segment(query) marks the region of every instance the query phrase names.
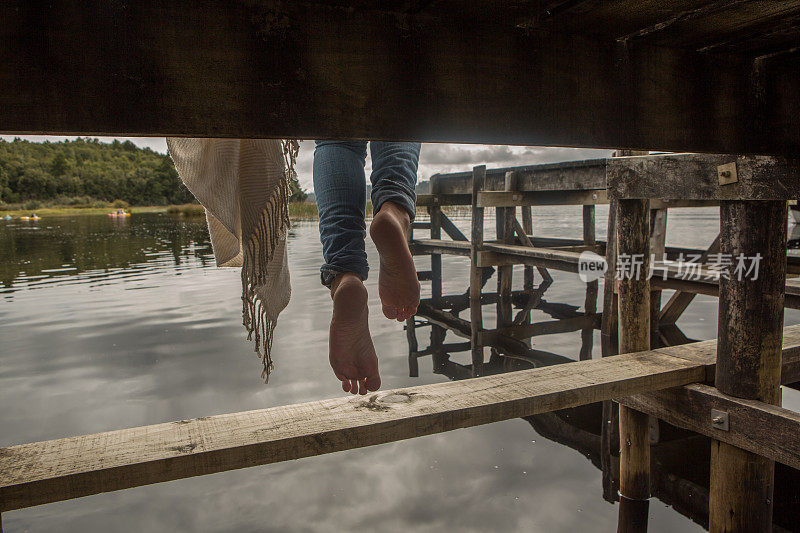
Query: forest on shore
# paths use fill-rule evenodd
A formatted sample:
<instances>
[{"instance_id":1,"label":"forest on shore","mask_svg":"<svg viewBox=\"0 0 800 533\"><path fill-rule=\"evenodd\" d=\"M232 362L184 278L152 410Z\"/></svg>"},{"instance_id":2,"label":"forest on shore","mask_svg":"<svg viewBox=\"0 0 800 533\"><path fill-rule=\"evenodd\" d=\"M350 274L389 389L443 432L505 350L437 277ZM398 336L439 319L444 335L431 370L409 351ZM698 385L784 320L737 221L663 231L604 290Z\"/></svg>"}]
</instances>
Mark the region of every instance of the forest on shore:
<instances>
[{"instance_id":1,"label":"forest on shore","mask_svg":"<svg viewBox=\"0 0 800 533\"><path fill-rule=\"evenodd\" d=\"M195 199L182 183L170 157L147 148L140 148L130 141L105 143L97 139L87 138L58 142L33 142L17 138L12 141L0 140L0 207L15 205L28 209L36 209L47 205L97 207L103 207L107 204L149 206L194 203ZM306 196L294 179L292 200L303 201Z\"/></svg>"}]
</instances>

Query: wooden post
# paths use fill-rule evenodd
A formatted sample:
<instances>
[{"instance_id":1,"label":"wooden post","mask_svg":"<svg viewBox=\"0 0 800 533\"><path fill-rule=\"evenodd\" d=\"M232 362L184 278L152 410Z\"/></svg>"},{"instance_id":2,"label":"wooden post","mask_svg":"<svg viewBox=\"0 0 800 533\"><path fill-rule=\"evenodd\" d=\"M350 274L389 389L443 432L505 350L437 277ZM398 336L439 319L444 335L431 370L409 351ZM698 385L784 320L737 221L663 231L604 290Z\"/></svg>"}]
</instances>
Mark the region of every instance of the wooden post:
<instances>
[{"instance_id":1,"label":"wooden post","mask_svg":"<svg viewBox=\"0 0 800 533\"><path fill-rule=\"evenodd\" d=\"M511 293L513 278L513 265L498 266L498 277L497 288L498 292L497 311L497 329L512 325L512 310ZM516 214L516 207L496 207L496 232L498 241L505 244L511 244L515 243L514 228L514 218ZM505 176L504 191L515 191L515 180L513 172L507 172Z\"/></svg>"},{"instance_id":2,"label":"wooden post","mask_svg":"<svg viewBox=\"0 0 800 533\"><path fill-rule=\"evenodd\" d=\"M418 360L418 343L415 330L416 327L414 315L406 320L406 334L409 347L409 353L408 357L409 367L409 377L419 377Z\"/></svg>"},{"instance_id":3,"label":"wooden post","mask_svg":"<svg viewBox=\"0 0 800 533\"><path fill-rule=\"evenodd\" d=\"M609 205L609 209L607 225L607 233L606 256L607 270L604 277L604 295L601 328L601 336L603 357L619 354L618 335L618 319L617 315L618 307L617 302L618 298L615 289L616 282L615 276L617 249L617 223L618 201L611 198Z\"/></svg>"},{"instance_id":4,"label":"wooden post","mask_svg":"<svg viewBox=\"0 0 800 533\"><path fill-rule=\"evenodd\" d=\"M732 257L731 276L720 279L717 360L715 384L720 392L739 398L758 400L780 406L780 374L786 259L787 206L785 201L722 201L720 206L721 254ZM711 467L709 521L710 531L770 531L772 524L772 502L774 462L722 442L713 441L711 448ZM740 278L735 270L741 256L749 266L758 253L760 257L757 279L745 272Z\"/></svg>"},{"instance_id":5,"label":"wooden post","mask_svg":"<svg viewBox=\"0 0 800 533\"><path fill-rule=\"evenodd\" d=\"M616 199L610 199L607 223L607 235L606 254L607 270L604 277L604 295L601 326L601 348L603 357L619 354L617 314L617 295L615 291L615 281L617 230L616 226L617 212L617 203ZM619 482L619 452L620 448L619 433L619 410L617 404L611 400L603 401L603 426L601 430L601 458L603 495L604 499L610 502L618 502Z\"/></svg>"},{"instance_id":6,"label":"wooden post","mask_svg":"<svg viewBox=\"0 0 800 533\"><path fill-rule=\"evenodd\" d=\"M478 254L482 247L483 239L484 215L484 208L477 205L478 192L482 189L486 173L485 164L473 168L472 182L471 253L470 276L470 308L472 371L474 377L480 376L483 371L483 348L480 337L482 329L481 291L482 287L482 272L478 265Z\"/></svg>"},{"instance_id":7,"label":"wooden post","mask_svg":"<svg viewBox=\"0 0 800 533\"><path fill-rule=\"evenodd\" d=\"M523 229L525 234L529 236L533 234L532 215L532 206L522 206L521 211ZM533 267L531 266L525 266L524 271L523 286L526 291L532 291L534 282Z\"/></svg>"},{"instance_id":8,"label":"wooden post","mask_svg":"<svg viewBox=\"0 0 800 533\"><path fill-rule=\"evenodd\" d=\"M657 261L663 260L665 250L666 238L667 208L661 208L650 210L650 252L653 258ZM659 321L661 308L662 290L653 290L650 294L650 349L661 347L659 327Z\"/></svg>"},{"instance_id":9,"label":"wooden post","mask_svg":"<svg viewBox=\"0 0 800 533\"><path fill-rule=\"evenodd\" d=\"M409 362L409 377L418 377L419 373L418 368L418 359L417 355L418 349L418 344L416 336L416 328L415 317L413 316L406 320L406 334L409 347L408 364ZM412 223L408 228L407 237L409 244L414 240L414 228Z\"/></svg>"},{"instance_id":10,"label":"wooden post","mask_svg":"<svg viewBox=\"0 0 800 533\"><path fill-rule=\"evenodd\" d=\"M442 233L442 215L441 208L439 204L439 194L438 175L431 176L430 190L436 202L436 204L428 208L430 219L430 233L431 239L441 239ZM432 295L433 305L437 306L442 296L442 285L443 281L442 268L442 256L440 252L434 252L431 256ZM434 323L431 327L431 333L430 340L432 349L439 349L444 341L446 334L446 329Z\"/></svg>"},{"instance_id":11,"label":"wooden post","mask_svg":"<svg viewBox=\"0 0 800 533\"><path fill-rule=\"evenodd\" d=\"M432 176L430 182L430 190L436 204L427 208L430 216L430 233L431 239L441 239L441 208L438 201L439 197L438 176ZM442 258L441 253L432 253L431 258L432 284L432 296L435 306L437 301L442 295Z\"/></svg>"},{"instance_id":12,"label":"wooden post","mask_svg":"<svg viewBox=\"0 0 800 533\"><path fill-rule=\"evenodd\" d=\"M528 236L533 235L532 212L532 206L521 206L521 212L523 232ZM534 287L534 270L533 266L527 265L523 267L523 288L529 295L533 293ZM532 310L527 305L522 321L523 324L532 324ZM529 337L523 341L529 346L532 346L532 338Z\"/></svg>"},{"instance_id":13,"label":"wooden post","mask_svg":"<svg viewBox=\"0 0 800 533\"><path fill-rule=\"evenodd\" d=\"M594 248L596 244L595 213L595 205L583 205L583 240L585 245ZM595 280L587 283L584 307L584 313L587 315L595 313L596 309L599 281ZM581 332L581 347L579 357L580 360L592 359L594 327L586 327Z\"/></svg>"},{"instance_id":14,"label":"wooden post","mask_svg":"<svg viewBox=\"0 0 800 533\"><path fill-rule=\"evenodd\" d=\"M595 216L595 205L583 205L583 239L585 245L594 247L596 243Z\"/></svg>"},{"instance_id":15,"label":"wooden post","mask_svg":"<svg viewBox=\"0 0 800 533\"><path fill-rule=\"evenodd\" d=\"M617 217L620 276L619 285L619 308L618 312L620 353L624 353L648 350L650 345L650 298L648 273L649 267L649 200L619 200ZM621 405L619 409L620 443L620 503L618 527L619 532L646 531L650 491L649 482L650 461L648 416Z\"/></svg>"}]
</instances>

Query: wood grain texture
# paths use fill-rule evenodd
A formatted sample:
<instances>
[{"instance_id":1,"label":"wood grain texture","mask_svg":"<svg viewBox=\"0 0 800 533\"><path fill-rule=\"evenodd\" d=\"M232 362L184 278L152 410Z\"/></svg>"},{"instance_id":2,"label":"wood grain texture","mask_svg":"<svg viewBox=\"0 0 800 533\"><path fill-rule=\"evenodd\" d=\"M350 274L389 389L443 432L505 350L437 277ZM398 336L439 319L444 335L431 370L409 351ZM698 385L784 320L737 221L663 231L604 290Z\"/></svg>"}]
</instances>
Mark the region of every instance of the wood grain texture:
<instances>
[{"instance_id":1,"label":"wood grain texture","mask_svg":"<svg viewBox=\"0 0 800 533\"><path fill-rule=\"evenodd\" d=\"M480 337L483 327L481 292L483 284L483 272L478 260L478 255L481 251L483 245L484 223L484 208L477 204L478 193L483 187L486 174L486 165L473 167L471 189L471 213L470 284L469 290L470 298L469 302L470 314L470 340L472 344L471 356L473 377L481 375L483 367L483 348Z\"/></svg>"},{"instance_id":2,"label":"wood grain texture","mask_svg":"<svg viewBox=\"0 0 800 533\"><path fill-rule=\"evenodd\" d=\"M604 158L524 166L493 168L487 170L483 191L501 191L505 189L506 176L511 172L514 176L516 191L550 191L600 189L606 189L606 167ZM437 175L440 193L450 195L471 194L471 172L457 172Z\"/></svg>"},{"instance_id":3,"label":"wood grain texture","mask_svg":"<svg viewBox=\"0 0 800 533\"><path fill-rule=\"evenodd\" d=\"M711 475L709 491L709 530L715 532L723 532L772 531L772 526L774 472L774 462L770 459L723 442L715 440L711 444Z\"/></svg>"},{"instance_id":4,"label":"wood grain texture","mask_svg":"<svg viewBox=\"0 0 800 533\"><path fill-rule=\"evenodd\" d=\"M641 258L641 271L637 273L634 268L628 275L621 275L618 284L619 352L624 353L642 351L650 348L650 284L647 274L650 261L650 208L648 200L619 199L617 209L617 246L619 257ZM620 460L620 476L619 489L621 497L618 522L618 532L646 531L648 521L642 517L647 515L647 501L650 495L650 465L649 416L620 404L619 410Z\"/></svg>"},{"instance_id":5,"label":"wood grain texture","mask_svg":"<svg viewBox=\"0 0 800 533\"><path fill-rule=\"evenodd\" d=\"M800 413L754 400L744 400L727 395L708 385L693 384L677 388L616 399L624 405L649 414L676 426L687 429L796 468L800 468ZM711 419L711 408L727 412L729 416L729 430L725 431L713 427Z\"/></svg>"},{"instance_id":6,"label":"wood grain texture","mask_svg":"<svg viewBox=\"0 0 800 533\"><path fill-rule=\"evenodd\" d=\"M642 354L629 354L610 359L577 362L460 381L381 392L364 397L347 397L240 413L222 415L9 447L0 449L0 511L4 511L120 489L378 444L601 401L616 396L639 393L696 382L704 377L704 367L683 359L650 352Z\"/></svg>"},{"instance_id":7,"label":"wood grain texture","mask_svg":"<svg viewBox=\"0 0 800 533\"><path fill-rule=\"evenodd\" d=\"M409 245L413 255L444 254L466 256L470 256L471 250L470 243L466 241L456 241L436 239L415 239Z\"/></svg>"},{"instance_id":8,"label":"wood grain texture","mask_svg":"<svg viewBox=\"0 0 800 533\"><path fill-rule=\"evenodd\" d=\"M478 197L478 204L484 207L542 206L553 205L592 205L608 203L607 195L605 190L572 191L568 190L561 191L528 191L522 192L482 191Z\"/></svg>"},{"instance_id":9,"label":"wood grain texture","mask_svg":"<svg viewBox=\"0 0 800 533\"><path fill-rule=\"evenodd\" d=\"M646 198L696 200L788 200L794 198L800 190L800 164L797 160L774 157L701 154L670 154L638 157L611 158L607 160L608 195L617 198ZM717 166L735 162L738 179L736 183L720 185Z\"/></svg>"},{"instance_id":10,"label":"wood grain texture","mask_svg":"<svg viewBox=\"0 0 800 533\"><path fill-rule=\"evenodd\" d=\"M774 404L779 403L781 344L783 330L784 294L786 279L786 233L787 206L785 201L750 202L723 202L720 209L721 253L734 257L742 253L746 257L761 256L757 280L745 275L741 281L735 276L720 279L718 360L715 384L720 391L740 398L755 399Z\"/></svg>"},{"instance_id":11,"label":"wood grain texture","mask_svg":"<svg viewBox=\"0 0 800 533\"><path fill-rule=\"evenodd\" d=\"M704 54L691 49L649 45L645 40L608 35L602 22L586 16L581 24L536 23L538 7L528 3L528 22L516 23L508 3L451 2L451 10L437 5L408 11L392 3L360 2L361 8L334 2L259 0L210 0L186 5L155 0L60 2L58 10L46 3L6 0L0 11L0 129L12 133L199 136L246 138L347 138L567 146L625 147L724 153L797 153L800 142L800 118L796 112L800 77L794 57L765 57L757 69L751 56ZM615 28L641 11L629 7L615 9L607 27ZM580 29L590 20L589 32Z\"/></svg>"},{"instance_id":12,"label":"wood grain texture","mask_svg":"<svg viewBox=\"0 0 800 533\"><path fill-rule=\"evenodd\" d=\"M720 207L720 252L734 258L741 254L745 257L761 257L758 275L724 278L720 279L719 302L718 349L715 385L720 392L744 399L752 399L775 405L780 405L781 350L783 330L784 292L786 277L786 234L787 204L785 200L765 201L723 201ZM768 531L772 521L772 498L774 465L771 460L719 441L712 442L709 522L711 531Z\"/></svg>"}]
</instances>

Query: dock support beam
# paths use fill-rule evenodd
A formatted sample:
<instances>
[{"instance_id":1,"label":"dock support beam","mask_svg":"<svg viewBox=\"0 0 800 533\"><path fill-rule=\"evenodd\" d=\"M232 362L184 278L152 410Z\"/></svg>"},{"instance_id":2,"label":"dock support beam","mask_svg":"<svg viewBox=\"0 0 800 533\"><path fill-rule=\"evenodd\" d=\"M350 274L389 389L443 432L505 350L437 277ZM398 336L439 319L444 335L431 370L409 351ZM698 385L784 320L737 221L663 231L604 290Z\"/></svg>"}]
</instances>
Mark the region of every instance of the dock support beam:
<instances>
[{"instance_id":1,"label":"dock support beam","mask_svg":"<svg viewBox=\"0 0 800 533\"><path fill-rule=\"evenodd\" d=\"M720 206L721 254L732 257L730 279L720 279L717 361L715 384L720 392L739 398L757 400L780 406L780 375L786 258L787 203L783 200L755 201L722 201ZM772 524L774 465L773 461L722 442L712 440L709 521L710 531L770 531ZM748 274L739 277L735 270L739 256L748 262L759 255L757 279Z\"/></svg>"},{"instance_id":2,"label":"dock support beam","mask_svg":"<svg viewBox=\"0 0 800 533\"><path fill-rule=\"evenodd\" d=\"M595 212L595 205L585 205L582 207L583 213L583 239L584 245L594 250L596 243ZM596 307L599 283L598 279L587 283L584 305L584 313L588 315L596 312ZM594 327L587 327L581 331L581 350L579 356L580 360L592 359L593 340L594 332Z\"/></svg>"},{"instance_id":3,"label":"dock support beam","mask_svg":"<svg viewBox=\"0 0 800 533\"><path fill-rule=\"evenodd\" d=\"M437 305L442 297L442 285L443 281L442 266L442 253L434 253L431 255L432 291L433 306ZM441 206L437 204L427 208L430 216L430 233L431 239L441 240L442 232L442 215ZM446 332L445 328L434 324L431 328L431 346L438 349L445 340ZM432 195L438 199L439 189L437 176L432 176L430 180L430 190Z\"/></svg>"},{"instance_id":4,"label":"dock support beam","mask_svg":"<svg viewBox=\"0 0 800 533\"><path fill-rule=\"evenodd\" d=\"M618 264L620 268L619 293L619 348L621 353L644 351L650 349L650 325L649 240L650 232L648 200L627 200L619 200L617 214L618 235L617 247L619 251ZM620 405L619 410L620 444L620 501L618 532L637 532L646 531L650 491L649 473L650 467L649 430L648 415Z\"/></svg>"},{"instance_id":5,"label":"dock support beam","mask_svg":"<svg viewBox=\"0 0 800 533\"><path fill-rule=\"evenodd\" d=\"M470 306L472 373L474 377L481 376L483 369L483 347L481 343L481 331L483 326L481 302L482 276L482 270L478 265L478 255L482 247L484 223L484 208L477 205L478 192L482 189L486 173L486 166L482 165L473 168L472 199L471 253L470 274Z\"/></svg>"}]
</instances>

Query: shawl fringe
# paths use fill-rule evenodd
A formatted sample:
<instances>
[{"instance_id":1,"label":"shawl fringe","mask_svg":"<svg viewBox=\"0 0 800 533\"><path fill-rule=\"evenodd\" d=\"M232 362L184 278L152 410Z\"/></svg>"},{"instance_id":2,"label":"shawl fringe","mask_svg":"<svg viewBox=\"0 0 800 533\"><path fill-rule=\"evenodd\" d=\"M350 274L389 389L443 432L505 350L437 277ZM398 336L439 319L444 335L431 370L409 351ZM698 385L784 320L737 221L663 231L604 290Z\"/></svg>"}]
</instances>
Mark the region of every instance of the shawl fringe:
<instances>
[{"instance_id":1,"label":"shawl fringe","mask_svg":"<svg viewBox=\"0 0 800 533\"><path fill-rule=\"evenodd\" d=\"M274 364L270 354L272 345L274 331L278 316L269 312L262 295L257 292L257 287L264 286L267 280L267 267L274 257L276 247L286 236L290 224L288 206L290 191L290 182L296 177L295 164L300 144L295 140L281 140L284 159L284 177L265 205L255 229L244 243L243 265L241 271L243 311L243 324L248 334L248 340L254 341L254 350L260 357L263 367L261 377L267 383Z\"/></svg>"}]
</instances>

